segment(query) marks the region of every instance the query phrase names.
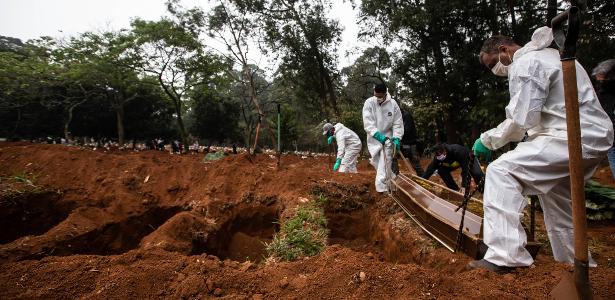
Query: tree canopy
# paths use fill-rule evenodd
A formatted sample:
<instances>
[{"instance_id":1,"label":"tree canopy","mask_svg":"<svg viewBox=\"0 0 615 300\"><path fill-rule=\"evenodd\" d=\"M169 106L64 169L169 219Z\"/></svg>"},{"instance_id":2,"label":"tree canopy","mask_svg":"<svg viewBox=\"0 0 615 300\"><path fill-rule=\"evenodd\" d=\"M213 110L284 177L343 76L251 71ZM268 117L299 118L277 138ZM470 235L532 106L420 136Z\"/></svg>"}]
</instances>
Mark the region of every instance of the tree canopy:
<instances>
[{"instance_id":1,"label":"tree canopy","mask_svg":"<svg viewBox=\"0 0 615 300\"><path fill-rule=\"evenodd\" d=\"M86 136L116 138L121 144L129 140L162 137L190 143L196 139L206 144L235 144L249 147L277 147L277 108L281 109L281 149L325 151L327 145L319 130L325 121L342 122L364 138L361 111L364 100L372 95L374 83L386 83L392 96L414 115L420 140L426 145L441 141L469 144L479 133L501 122L509 98L506 81L493 75L478 62L478 53L483 41L493 34L510 35L520 46L528 41L534 29L548 24L549 19L567 7L567 2L552 0L393 1L376 0L352 2L361 30L357 38L369 44L350 65L340 66L338 54L343 30L329 0L228 0L217 2L209 8L183 8L179 0L167 1L167 13L158 20L133 19L129 28L84 33L64 39L45 37L27 41L0 35L0 137L29 138L48 136ZM588 70L604 59L613 58L615 3L607 0L589 1L578 45L578 59ZM252 59L255 52L260 53L265 59Z\"/></svg>"}]
</instances>

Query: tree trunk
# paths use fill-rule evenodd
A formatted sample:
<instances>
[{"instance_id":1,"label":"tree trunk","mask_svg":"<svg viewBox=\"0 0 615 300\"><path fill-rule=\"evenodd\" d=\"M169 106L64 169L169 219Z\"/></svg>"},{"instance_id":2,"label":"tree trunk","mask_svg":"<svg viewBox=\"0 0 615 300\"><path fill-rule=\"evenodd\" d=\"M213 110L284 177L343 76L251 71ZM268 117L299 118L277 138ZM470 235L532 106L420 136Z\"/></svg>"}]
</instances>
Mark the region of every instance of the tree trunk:
<instances>
[{"instance_id":1,"label":"tree trunk","mask_svg":"<svg viewBox=\"0 0 615 300\"><path fill-rule=\"evenodd\" d=\"M455 109L451 108L448 113L445 121L446 135L446 140L448 144L451 144L458 143L458 135L457 133L455 124L454 119L452 115L456 114Z\"/></svg>"},{"instance_id":2,"label":"tree trunk","mask_svg":"<svg viewBox=\"0 0 615 300\"><path fill-rule=\"evenodd\" d=\"M334 111L336 117L340 118L341 116L337 103L337 98L329 70L325 67L324 63L324 59L322 54L319 49L318 41L313 38L311 38L306 26L300 15L294 7L294 3L290 3L285 6L292 11L295 20L303 32L306 39L310 47L313 52L318 64L319 70L320 75L325 85L325 89L329 96L329 103Z\"/></svg>"},{"instance_id":3,"label":"tree trunk","mask_svg":"<svg viewBox=\"0 0 615 300\"><path fill-rule=\"evenodd\" d=\"M449 95L449 90L447 87L447 81L446 68L444 62L444 55L442 51L441 40L441 33L437 29L440 25L435 18L432 18L430 25L431 29L430 40L434 60L436 79L435 78L436 86L436 91L437 99L443 103L448 103L452 109L453 105ZM445 122L446 138L446 142L451 141L456 139L456 134L454 130L454 126L449 126L450 124L454 124L453 114L449 113L443 112L446 118Z\"/></svg>"},{"instance_id":4,"label":"tree trunk","mask_svg":"<svg viewBox=\"0 0 615 300\"><path fill-rule=\"evenodd\" d=\"M492 35L495 35L500 34L498 20L498 0L490 0L492 12L493 19L492 17L490 24L491 30Z\"/></svg>"},{"instance_id":5,"label":"tree trunk","mask_svg":"<svg viewBox=\"0 0 615 300\"><path fill-rule=\"evenodd\" d=\"M117 125L118 141L120 147L124 146L125 139L124 118L125 115L123 103L117 103L119 104L115 106L116 118Z\"/></svg>"},{"instance_id":6,"label":"tree trunk","mask_svg":"<svg viewBox=\"0 0 615 300\"><path fill-rule=\"evenodd\" d=\"M513 40L517 39L516 38L516 18L514 8L514 0L508 0L508 7L511 18L511 31Z\"/></svg>"},{"instance_id":7,"label":"tree trunk","mask_svg":"<svg viewBox=\"0 0 615 300\"><path fill-rule=\"evenodd\" d=\"M73 104L68 107L67 112L67 117L64 126L64 138L68 141L70 136L69 132L69 128L73 118L73 112L75 108L84 103L87 99L83 99L83 100Z\"/></svg>"},{"instance_id":8,"label":"tree trunk","mask_svg":"<svg viewBox=\"0 0 615 300\"><path fill-rule=\"evenodd\" d=\"M557 0L547 0L547 18L546 22L548 27L551 27L551 21L557 14Z\"/></svg>"},{"instance_id":9,"label":"tree trunk","mask_svg":"<svg viewBox=\"0 0 615 300\"><path fill-rule=\"evenodd\" d=\"M182 142L184 145L184 149L186 149L188 144L188 137L184 125L182 118L182 110L181 101L180 97L171 91L164 82L160 73L158 79L159 83L166 95L170 98L174 105L178 127L180 134Z\"/></svg>"},{"instance_id":10,"label":"tree trunk","mask_svg":"<svg viewBox=\"0 0 615 300\"><path fill-rule=\"evenodd\" d=\"M181 103L175 103L177 118L178 129L179 127L182 142L184 146L185 150L188 144L188 138L186 130L183 121L181 111Z\"/></svg>"},{"instance_id":11,"label":"tree trunk","mask_svg":"<svg viewBox=\"0 0 615 300\"><path fill-rule=\"evenodd\" d=\"M74 106L70 106L72 107L69 107L66 120L64 124L64 137L68 142L69 138L69 127L73 117L73 112Z\"/></svg>"},{"instance_id":12,"label":"tree trunk","mask_svg":"<svg viewBox=\"0 0 615 300\"><path fill-rule=\"evenodd\" d=\"M9 140L15 137L17 131L21 121L22 116L21 109L22 108L17 108L17 119L13 128L12 132L10 133L9 134Z\"/></svg>"},{"instance_id":13,"label":"tree trunk","mask_svg":"<svg viewBox=\"0 0 615 300\"><path fill-rule=\"evenodd\" d=\"M266 127L264 129L269 133L273 147L277 146L275 139L275 135L270 127L267 123L265 114L260 105L257 95L256 89L256 85L254 81L254 77L247 64L244 62L243 66L244 76L248 79L250 96L253 104L255 105L259 114L259 119L257 125L257 131L254 143L254 149L255 151L258 143L258 129L262 126Z\"/></svg>"}]
</instances>

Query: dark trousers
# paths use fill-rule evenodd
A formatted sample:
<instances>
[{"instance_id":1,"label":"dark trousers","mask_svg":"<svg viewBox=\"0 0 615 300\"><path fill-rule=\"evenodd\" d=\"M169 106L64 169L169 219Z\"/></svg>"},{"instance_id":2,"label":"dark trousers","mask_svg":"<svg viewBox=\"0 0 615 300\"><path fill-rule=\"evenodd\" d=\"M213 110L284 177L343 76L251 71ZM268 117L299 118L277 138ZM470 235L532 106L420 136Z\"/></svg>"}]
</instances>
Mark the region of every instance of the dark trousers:
<instances>
[{"instance_id":1,"label":"dark trousers","mask_svg":"<svg viewBox=\"0 0 615 300\"><path fill-rule=\"evenodd\" d=\"M418 176L421 176L424 172L420 164L420 158L418 154L416 149L416 145L402 145L401 150L402 154L408 159L409 159L411 163L413 168ZM394 174L399 175L399 167L398 158L394 157L392 161L392 171Z\"/></svg>"},{"instance_id":2,"label":"dark trousers","mask_svg":"<svg viewBox=\"0 0 615 300\"><path fill-rule=\"evenodd\" d=\"M457 191L460 189L459 187L453 178L451 174L452 171L458 168L451 168L442 166L437 169L439 175L444 182L446 186L450 189ZM474 157L474 162L470 168L470 175L474 180L477 186L484 175L480 167L478 159Z\"/></svg>"},{"instance_id":3,"label":"dark trousers","mask_svg":"<svg viewBox=\"0 0 615 300\"><path fill-rule=\"evenodd\" d=\"M419 177L420 176L424 173L424 172L420 164L420 157L418 154L416 145L402 145L401 150L402 154L408 159L409 159L411 163L413 168Z\"/></svg>"}]
</instances>

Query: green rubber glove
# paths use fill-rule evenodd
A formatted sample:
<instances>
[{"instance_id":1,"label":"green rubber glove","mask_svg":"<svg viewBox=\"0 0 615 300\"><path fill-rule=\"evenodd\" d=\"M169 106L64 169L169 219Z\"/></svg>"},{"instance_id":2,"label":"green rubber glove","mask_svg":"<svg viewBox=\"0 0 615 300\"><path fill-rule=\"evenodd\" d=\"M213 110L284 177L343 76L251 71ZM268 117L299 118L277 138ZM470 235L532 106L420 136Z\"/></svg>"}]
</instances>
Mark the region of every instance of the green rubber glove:
<instances>
[{"instance_id":1,"label":"green rubber glove","mask_svg":"<svg viewBox=\"0 0 615 300\"><path fill-rule=\"evenodd\" d=\"M377 132L372 136L382 144L384 145L386 141L389 138L383 135L379 132Z\"/></svg>"},{"instance_id":2,"label":"green rubber glove","mask_svg":"<svg viewBox=\"0 0 615 300\"><path fill-rule=\"evenodd\" d=\"M472 148L474 155L480 158L481 157L485 159L485 162L490 162L492 158L492 154L491 150L484 146L481 141L480 136L475 142Z\"/></svg>"},{"instance_id":3,"label":"green rubber glove","mask_svg":"<svg viewBox=\"0 0 615 300\"><path fill-rule=\"evenodd\" d=\"M335 163L333 167L333 171L337 171L339 168L341 164L342 159L341 158L337 158Z\"/></svg>"},{"instance_id":4,"label":"green rubber glove","mask_svg":"<svg viewBox=\"0 0 615 300\"><path fill-rule=\"evenodd\" d=\"M332 144L334 139L335 139L335 136L330 136L329 138L328 136L327 143L329 145L331 145Z\"/></svg>"},{"instance_id":5,"label":"green rubber glove","mask_svg":"<svg viewBox=\"0 0 615 300\"><path fill-rule=\"evenodd\" d=\"M392 141L395 146L397 152L401 151L400 150L401 145L400 142L399 138L396 137L392 139Z\"/></svg>"}]
</instances>

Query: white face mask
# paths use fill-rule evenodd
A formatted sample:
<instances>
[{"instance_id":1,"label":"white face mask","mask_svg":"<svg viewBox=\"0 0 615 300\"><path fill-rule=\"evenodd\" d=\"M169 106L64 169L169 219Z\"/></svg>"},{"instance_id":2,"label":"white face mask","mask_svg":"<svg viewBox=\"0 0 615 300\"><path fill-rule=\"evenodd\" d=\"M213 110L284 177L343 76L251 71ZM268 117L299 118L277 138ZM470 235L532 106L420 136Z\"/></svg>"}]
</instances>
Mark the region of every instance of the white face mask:
<instances>
[{"instance_id":1,"label":"white face mask","mask_svg":"<svg viewBox=\"0 0 615 300\"><path fill-rule=\"evenodd\" d=\"M382 104L384 102L386 98L384 97L376 97L378 104Z\"/></svg>"},{"instance_id":2,"label":"white face mask","mask_svg":"<svg viewBox=\"0 0 615 300\"><path fill-rule=\"evenodd\" d=\"M500 54L498 54L498 63L491 69L494 75L503 77L507 77L508 75L508 70L509 66L503 65L500 59ZM511 61L512 64L512 59L510 59Z\"/></svg>"},{"instance_id":3,"label":"white face mask","mask_svg":"<svg viewBox=\"0 0 615 300\"><path fill-rule=\"evenodd\" d=\"M446 158L446 154L443 153L443 154L436 156L436 158L437 160L442 161Z\"/></svg>"}]
</instances>

